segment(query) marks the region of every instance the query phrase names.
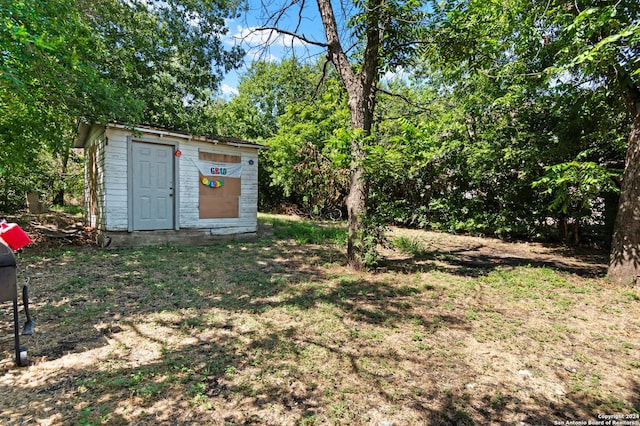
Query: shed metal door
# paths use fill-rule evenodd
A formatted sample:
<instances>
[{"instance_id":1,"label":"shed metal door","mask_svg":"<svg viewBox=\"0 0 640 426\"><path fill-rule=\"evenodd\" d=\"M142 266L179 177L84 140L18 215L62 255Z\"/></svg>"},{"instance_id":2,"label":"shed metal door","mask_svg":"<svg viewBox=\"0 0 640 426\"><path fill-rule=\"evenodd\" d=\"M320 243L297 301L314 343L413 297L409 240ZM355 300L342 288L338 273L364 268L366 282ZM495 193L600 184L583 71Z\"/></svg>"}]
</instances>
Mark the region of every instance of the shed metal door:
<instances>
[{"instance_id":1,"label":"shed metal door","mask_svg":"<svg viewBox=\"0 0 640 426\"><path fill-rule=\"evenodd\" d=\"M150 230L173 229L174 225L174 199L173 195L174 181L174 159L173 146L138 142L133 142L132 147L132 181L133 230Z\"/></svg>"}]
</instances>

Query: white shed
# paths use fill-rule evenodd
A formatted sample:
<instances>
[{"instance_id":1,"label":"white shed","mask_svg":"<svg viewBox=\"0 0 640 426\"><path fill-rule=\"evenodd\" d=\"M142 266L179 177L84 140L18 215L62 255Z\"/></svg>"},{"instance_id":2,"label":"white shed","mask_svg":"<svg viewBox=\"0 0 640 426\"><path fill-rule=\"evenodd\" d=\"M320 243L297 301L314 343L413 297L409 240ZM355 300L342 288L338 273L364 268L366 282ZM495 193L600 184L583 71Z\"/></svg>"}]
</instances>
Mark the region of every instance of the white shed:
<instances>
[{"instance_id":1,"label":"white shed","mask_svg":"<svg viewBox=\"0 0 640 426\"><path fill-rule=\"evenodd\" d=\"M203 244L221 237L255 236L257 229L258 173L258 150L265 148L259 144L232 138L211 138L146 126L137 126L133 129L119 124L102 125L80 125L74 146L85 150L85 212L88 225L98 229L102 246L119 247L158 244Z\"/></svg>"}]
</instances>

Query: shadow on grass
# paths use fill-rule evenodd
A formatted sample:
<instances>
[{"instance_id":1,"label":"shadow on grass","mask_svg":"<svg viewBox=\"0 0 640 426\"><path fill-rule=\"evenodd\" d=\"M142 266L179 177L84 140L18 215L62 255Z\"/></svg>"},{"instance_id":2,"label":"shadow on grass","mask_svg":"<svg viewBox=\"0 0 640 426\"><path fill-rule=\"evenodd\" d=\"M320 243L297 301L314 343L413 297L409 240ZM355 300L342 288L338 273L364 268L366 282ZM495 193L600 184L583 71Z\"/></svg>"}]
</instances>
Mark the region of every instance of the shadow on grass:
<instances>
[{"instance_id":1,"label":"shadow on grass","mask_svg":"<svg viewBox=\"0 0 640 426\"><path fill-rule=\"evenodd\" d=\"M398 424L380 418L374 423L365 407L347 417L333 417L325 403L330 392L342 392L341 387L321 388L313 375L301 375L294 367L275 364L262 365L257 352L274 352L286 346L293 358L299 358L306 345L319 346L346 360L352 371L348 373L367 382L359 391L378 396L386 403L412 409L422 424L437 426L512 424L513 414L519 414L519 424L534 425L550 425L562 422L598 421L598 414L621 415L640 411L640 401L637 397L623 405L601 397L574 396L570 399L554 400L538 399L533 406L530 400L499 386L483 394L467 389L444 389L442 383L425 383L419 392L401 388L397 390L389 389L389 376L381 372L362 371L359 357L341 348L323 344L313 340L298 340L296 329L287 329L284 333L256 336L247 347L240 347L232 337L222 337L163 351L160 358L148 361L137 367L85 368L66 367L63 374L51 374L43 380L28 384L29 397L7 404L22 385L10 384L5 378L0 383L0 391L3 396L3 424L16 425L36 419L48 419L57 424L95 424L106 423L114 425L139 424L217 424L240 425L263 424ZM255 380L234 381L234 375L246 370L254 370ZM263 384L259 376L280 373L286 381L278 380ZM385 353L375 355L382 360L394 360L399 354ZM360 399L353 389L345 394L345 404L351 404L350 398ZM636 395L640 395L640 382L631 378L631 386ZM123 402L134 410L122 411Z\"/></svg>"},{"instance_id":2,"label":"shadow on grass","mask_svg":"<svg viewBox=\"0 0 640 426\"><path fill-rule=\"evenodd\" d=\"M586 278L600 278L605 276L607 271L606 258L605 254L586 254L582 255L576 252L572 252L576 260L572 260L559 254L552 256L524 256L505 255L498 253L488 254L482 245L445 251L441 250L420 250L412 256L401 259L386 260L380 263L381 270L397 271L408 273L420 271L424 272L438 270L462 276L477 277L497 268L527 266L549 268L561 272L574 274Z\"/></svg>"},{"instance_id":3,"label":"shadow on grass","mask_svg":"<svg viewBox=\"0 0 640 426\"><path fill-rule=\"evenodd\" d=\"M63 374L52 374L35 386L29 385L31 398L16 401L9 407L3 406L3 424L12 425L24 424L36 418L43 420L49 418L53 424L97 424L128 425L132 422L146 424L189 424L207 419L223 425L229 420L235 421L230 414L226 418L213 412L215 408L207 403L210 399L226 399L234 393L244 391L226 385L223 379L229 372L241 367L245 362L244 357L233 351L233 343L223 338L215 342L203 342L197 345L190 345L163 352L161 358L148 361L137 367L97 369L91 366L83 368L68 367ZM0 385L0 390L6 399L14 397L18 386L12 386L3 381ZM134 407L134 413L130 410L120 411L123 401L128 401L130 407ZM141 335L141 340L149 337Z\"/></svg>"},{"instance_id":4,"label":"shadow on grass","mask_svg":"<svg viewBox=\"0 0 640 426\"><path fill-rule=\"evenodd\" d=\"M11 379L26 370L6 369L0 387L5 402L0 405L10 424L21 424L26 419L45 418L54 406L62 424L128 424L132 421L143 424L279 424L274 409L286 424L369 424L374 420L363 407L345 419L327 404L340 391L347 410L353 399L362 397L339 388L357 379L357 392L378 395L384 403L400 408L409 406L424 425L506 424L504 419L515 412L521 413L524 424L552 424L557 421L585 420L584 413L608 412L614 414L632 411L600 396L537 401L535 405L509 389L497 389L483 395L464 389L444 389L434 371L432 383L425 383L417 389L408 389L391 373L363 368L365 360L374 365L429 362L429 357L409 359L398 351L378 352L375 347L353 350L342 343L308 338L297 325L260 334L242 331L229 317L239 313L253 315L256 322L269 310L291 306L308 312L328 304L355 323L380 327L392 332L394 325L410 322L431 333L438 328L463 331L471 327L463 314L418 315L409 308L424 289L434 292L434 303L444 296L433 289L379 282L361 277L327 277L323 264L342 255L341 247L311 247L285 243L279 246L273 241L261 241L251 244L235 243L205 248L160 248L141 251L95 252L73 251L34 260L34 269L45 275L34 280L35 310L43 343L30 354L52 360L106 345L122 331L118 324L128 327L143 341L160 345L164 342L136 325L140 318L150 314L179 313L174 319L154 319L158 325L185 332L199 342L163 348L160 358L140 362L139 367L113 365L66 367L34 383ZM410 261L389 262L385 267L402 272L443 268L447 272L467 276L484 275L494 267L536 265L530 258L491 256L462 250L450 252L425 252ZM302 362L305 349L318 348L347 365L346 380L329 389L315 374L301 372L294 362ZM538 265L587 276L590 268L544 262ZM462 359L455 360L461 376L483 374L472 370ZM212 308L225 314L215 320L203 315ZM122 404L134 407L134 413L121 414ZM334 284L320 287L306 284L329 280ZM640 395L638 381L628 381L636 395ZM239 372L247 372L249 380L233 380ZM638 398L627 402L640 411ZM135 359L135 347L129 356Z\"/></svg>"}]
</instances>

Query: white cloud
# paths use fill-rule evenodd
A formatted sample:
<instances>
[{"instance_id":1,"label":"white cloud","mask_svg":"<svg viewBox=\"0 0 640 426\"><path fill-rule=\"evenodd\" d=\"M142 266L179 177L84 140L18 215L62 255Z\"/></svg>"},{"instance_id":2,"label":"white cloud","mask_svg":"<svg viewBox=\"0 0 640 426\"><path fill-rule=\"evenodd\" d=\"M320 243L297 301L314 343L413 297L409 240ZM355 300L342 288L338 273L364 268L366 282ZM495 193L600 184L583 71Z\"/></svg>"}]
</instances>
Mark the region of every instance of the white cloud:
<instances>
[{"instance_id":1,"label":"white cloud","mask_svg":"<svg viewBox=\"0 0 640 426\"><path fill-rule=\"evenodd\" d=\"M390 82L396 80L403 80L408 78L410 74L403 67L399 66L397 67L396 67L395 71L388 71L381 77L382 81Z\"/></svg>"},{"instance_id":2,"label":"white cloud","mask_svg":"<svg viewBox=\"0 0 640 426\"><path fill-rule=\"evenodd\" d=\"M266 62L276 62L281 61L279 57L271 53L265 49L261 49L255 48L247 52L247 56L250 60L250 62L255 62L259 61Z\"/></svg>"},{"instance_id":3,"label":"white cloud","mask_svg":"<svg viewBox=\"0 0 640 426\"><path fill-rule=\"evenodd\" d=\"M388 71L382 76L381 80L386 81L390 81L394 79L397 75L397 73L389 71Z\"/></svg>"},{"instance_id":4,"label":"white cloud","mask_svg":"<svg viewBox=\"0 0 640 426\"><path fill-rule=\"evenodd\" d=\"M246 53L245 62L249 64L260 61L269 62L279 62L282 58L291 54L292 49L299 49L310 57L317 47L306 43L299 39L290 35L279 33L275 30L268 30L262 29L258 26L248 26L237 24L232 20L226 20L226 26L231 29L235 28L235 31L231 31L224 37L224 41L227 45L234 46L242 46ZM242 74L241 70L229 72L225 77L225 80L220 87L220 93L227 98L232 97L238 94L237 86L238 82L238 75Z\"/></svg>"},{"instance_id":5,"label":"white cloud","mask_svg":"<svg viewBox=\"0 0 640 426\"><path fill-rule=\"evenodd\" d=\"M220 90L224 96L234 96L239 94L239 93L238 89L227 84L223 84L220 88Z\"/></svg>"}]
</instances>

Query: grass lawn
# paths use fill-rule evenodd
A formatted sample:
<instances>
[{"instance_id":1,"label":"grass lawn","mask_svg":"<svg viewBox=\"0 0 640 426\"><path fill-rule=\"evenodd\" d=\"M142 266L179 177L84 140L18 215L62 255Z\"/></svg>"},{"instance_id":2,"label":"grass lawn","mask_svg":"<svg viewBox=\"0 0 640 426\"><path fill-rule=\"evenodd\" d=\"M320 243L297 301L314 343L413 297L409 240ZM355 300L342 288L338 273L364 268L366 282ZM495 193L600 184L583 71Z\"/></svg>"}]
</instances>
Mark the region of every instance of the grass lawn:
<instances>
[{"instance_id":1,"label":"grass lawn","mask_svg":"<svg viewBox=\"0 0 640 426\"><path fill-rule=\"evenodd\" d=\"M563 248L398 229L390 232L392 245L383 251L387 258L376 271L356 273L344 268L344 228L263 214L259 238L254 241L229 241L206 247L160 247L129 250L102 250L89 246L60 248L41 254L21 253L19 263L30 277L36 334L22 339L29 352L31 366L18 369L11 360L12 340L3 340L0 347L0 423L9 425L88 424L335 425L550 425L573 421L601 421L606 414L640 425L640 290L616 287L605 281L601 254L567 252ZM12 333L10 304L2 304L0 337Z\"/></svg>"}]
</instances>

